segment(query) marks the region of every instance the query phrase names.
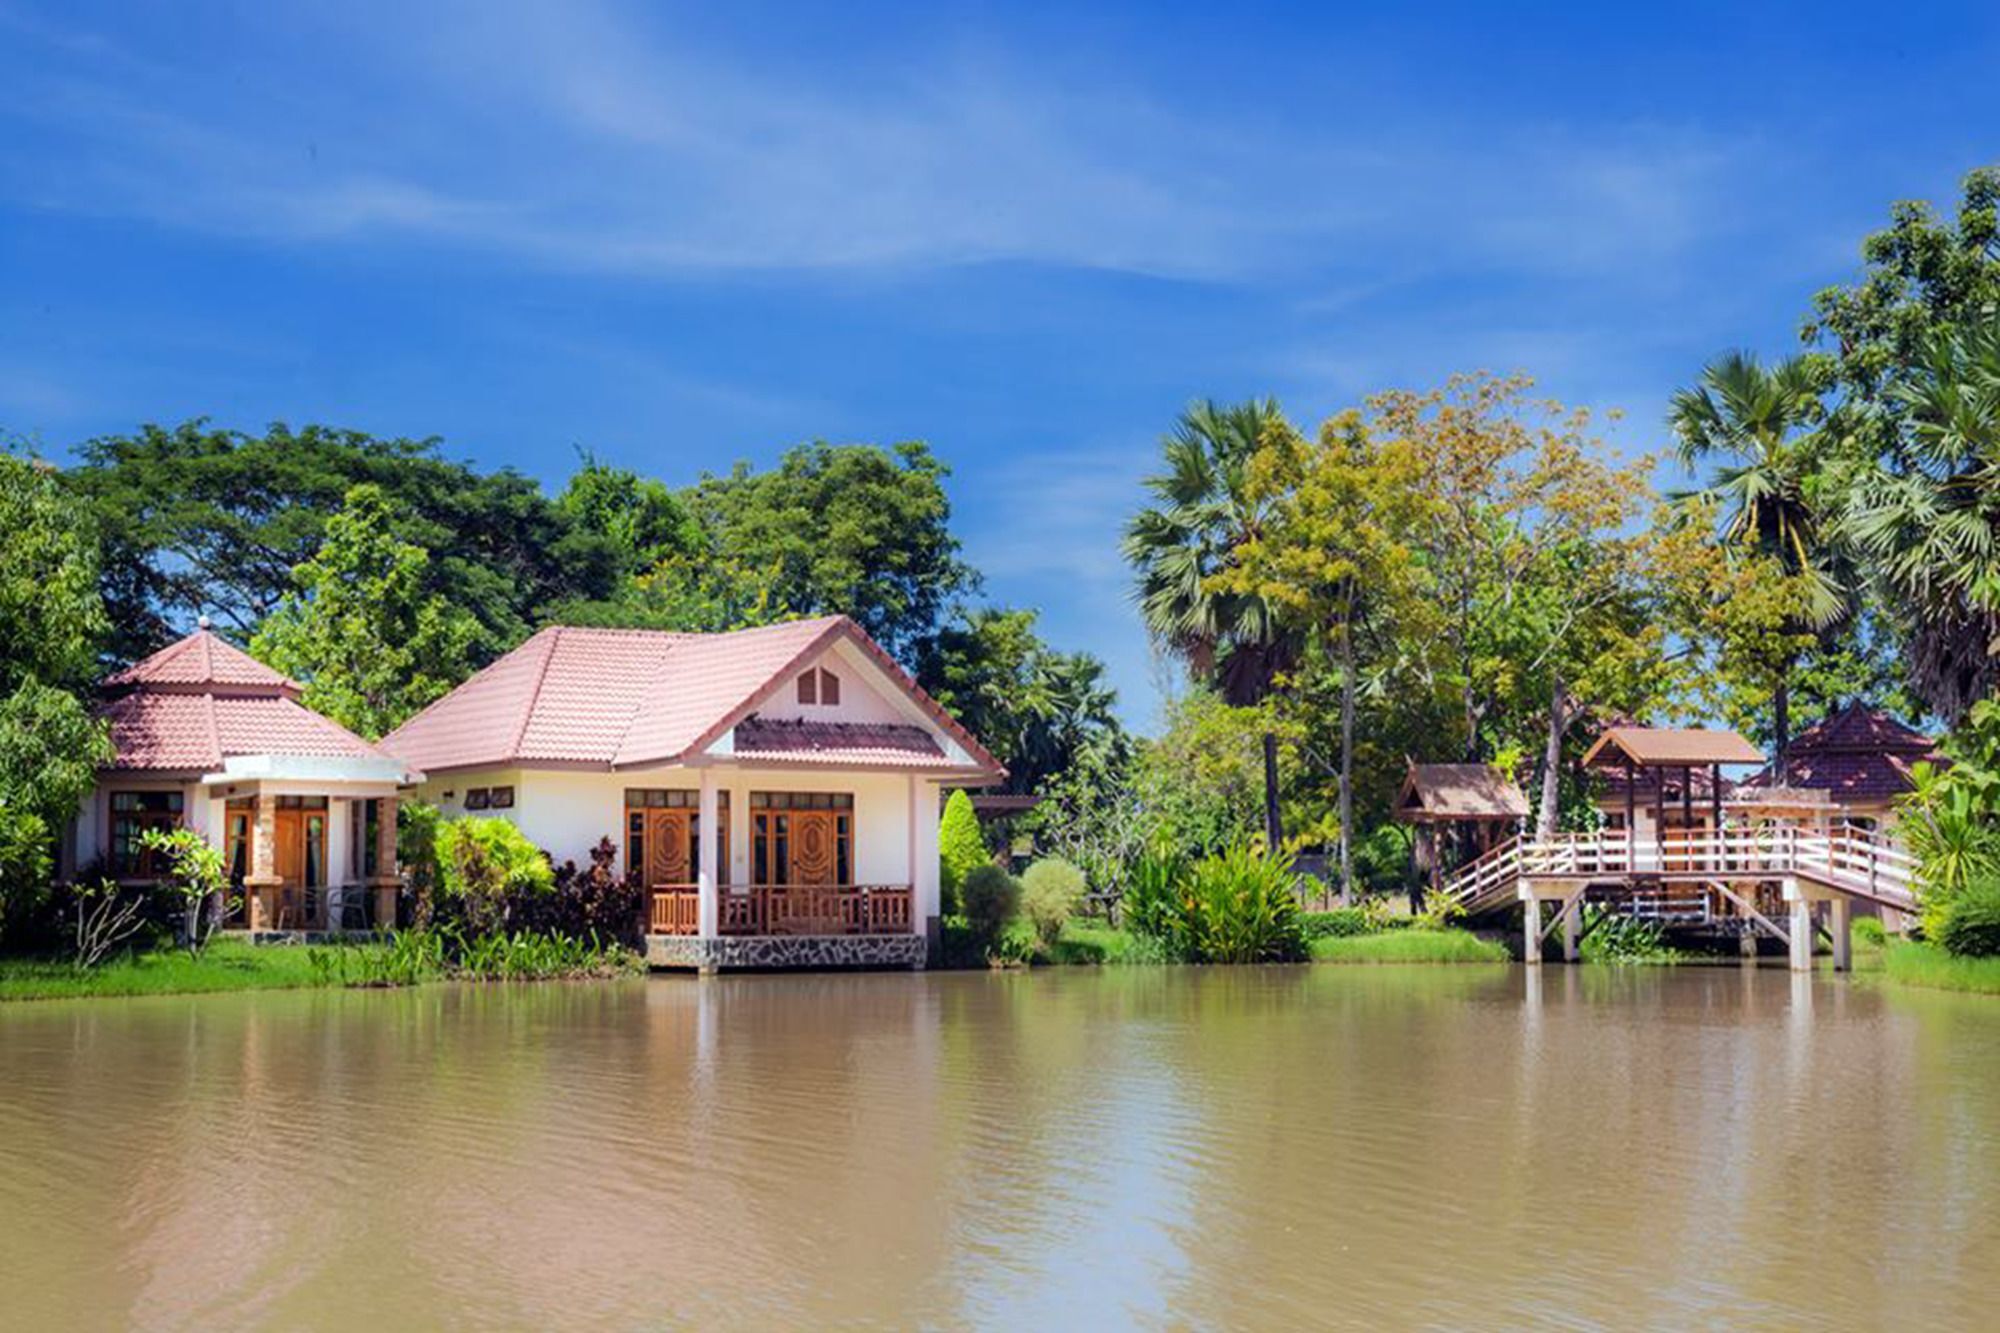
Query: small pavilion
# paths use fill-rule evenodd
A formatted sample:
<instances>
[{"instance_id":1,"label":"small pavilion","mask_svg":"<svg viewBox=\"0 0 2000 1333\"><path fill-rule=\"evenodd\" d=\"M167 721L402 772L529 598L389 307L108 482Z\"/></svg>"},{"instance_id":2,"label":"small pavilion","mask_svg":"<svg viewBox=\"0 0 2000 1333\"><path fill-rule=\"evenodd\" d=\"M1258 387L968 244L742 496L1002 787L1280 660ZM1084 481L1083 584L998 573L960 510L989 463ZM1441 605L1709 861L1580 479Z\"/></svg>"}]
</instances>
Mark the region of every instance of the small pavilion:
<instances>
[{"instance_id":1,"label":"small pavilion","mask_svg":"<svg viewBox=\"0 0 2000 1333\"><path fill-rule=\"evenodd\" d=\"M1519 787L1498 768L1484 763L1422 764L1411 762L1397 799L1393 817L1414 827L1413 862L1419 878L1433 889L1440 887L1445 873L1446 838L1460 861L1483 855L1530 816L1529 801Z\"/></svg>"},{"instance_id":2,"label":"small pavilion","mask_svg":"<svg viewBox=\"0 0 2000 1333\"><path fill-rule=\"evenodd\" d=\"M1622 815L1624 831L1631 837L1648 831L1656 842L1669 825L1669 792L1678 797L1681 829L1698 827L1695 809L1696 789L1705 789L1709 827L1720 829L1725 783L1721 770L1724 765L1762 764L1765 758L1758 748L1734 730L1690 728L1678 729L1618 725L1607 729L1584 755L1584 767L1610 779L1614 788L1622 788L1622 811L1607 811L1615 816Z\"/></svg>"}]
</instances>

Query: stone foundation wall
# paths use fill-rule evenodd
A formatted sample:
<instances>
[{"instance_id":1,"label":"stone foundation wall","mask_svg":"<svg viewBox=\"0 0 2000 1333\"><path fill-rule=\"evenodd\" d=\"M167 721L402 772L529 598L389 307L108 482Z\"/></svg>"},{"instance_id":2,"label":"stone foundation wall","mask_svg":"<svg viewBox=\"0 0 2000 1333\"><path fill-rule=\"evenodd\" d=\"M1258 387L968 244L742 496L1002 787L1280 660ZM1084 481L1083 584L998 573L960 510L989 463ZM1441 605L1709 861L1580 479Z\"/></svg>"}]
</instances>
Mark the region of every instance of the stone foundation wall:
<instances>
[{"instance_id":1,"label":"stone foundation wall","mask_svg":"<svg viewBox=\"0 0 2000 1333\"><path fill-rule=\"evenodd\" d=\"M647 935L645 953L649 967L705 971L773 969L923 968L927 959L927 940L920 934L867 936L750 936L707 939L687 936Z\"/></svg>"}]
</instances>

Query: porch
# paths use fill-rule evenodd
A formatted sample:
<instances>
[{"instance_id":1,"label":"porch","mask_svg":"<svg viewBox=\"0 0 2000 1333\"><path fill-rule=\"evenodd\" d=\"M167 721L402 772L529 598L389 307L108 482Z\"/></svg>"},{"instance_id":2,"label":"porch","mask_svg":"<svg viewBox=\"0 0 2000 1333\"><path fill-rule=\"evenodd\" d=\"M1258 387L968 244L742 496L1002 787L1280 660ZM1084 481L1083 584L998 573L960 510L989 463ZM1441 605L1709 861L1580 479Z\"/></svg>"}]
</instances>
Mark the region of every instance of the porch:
<instances>
[{"instance_id":1,"label":"porch","mask_svg":"<svg viewBox=\"0 0 2000 1333\"><path fill-rule=\"evenodd\" d=\"M915 928L913 886L905 885L758 886L736 892L724 887L718 895L718 936L826 936L910 934ZM655 885L650 892L649 933L674 936L699 935L700 891L699 884Z\"/></svg>"}]
</instances>

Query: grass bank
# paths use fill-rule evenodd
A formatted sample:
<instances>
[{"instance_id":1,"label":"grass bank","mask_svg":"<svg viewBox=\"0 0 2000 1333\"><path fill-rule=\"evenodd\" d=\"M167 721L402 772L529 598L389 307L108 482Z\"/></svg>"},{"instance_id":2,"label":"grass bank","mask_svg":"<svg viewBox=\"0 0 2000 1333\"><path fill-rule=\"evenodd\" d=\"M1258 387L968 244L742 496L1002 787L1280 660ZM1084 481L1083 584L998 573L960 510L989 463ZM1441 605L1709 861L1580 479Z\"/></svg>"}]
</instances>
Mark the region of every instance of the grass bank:
<instances>
[{"instance_id":1,"label":"grass bank","mask_svg":"<svg viewBox=\"0 0 2000 1333\"><path fill-rule=\"evenodd\" d=\"M340 984L313 967L305 948L273 946L255 947L235 940L217 940L197 959L178 949L128 954L86 972L77 972L65 961L28 958L0 958L0 1001L101 996L125 996L300 988ZM350 949L383 952L380 945L351 945Z\"/></svg>"},{"instance_id":2,"label":"grass bank","mask_svg":"<svg viewBox=\"0 0 2000 1333\"><path fill-rule=\"evenodd\" d=\"M1894 940L1889 942L1883 955L1881 973L1889 981L1903 985L1984 994L2000 995L2000 957L1971 958L1954 956L1933 945L1916 941Z\"/></svg>"},{"instance_id":3,"label":"grass bank","mask_svg":"<svg viewBox=\"0 0 2000 1333\"><path fill-rule=\"evenodd\" d=\"M1506 947L1458 928L1432 929L1408 928L1369 934L1317 938L1309 942L1310 954L1314 962L1350 964L1429 963L1505 963L1511 959Z\"/></svg>"}]
</instances>

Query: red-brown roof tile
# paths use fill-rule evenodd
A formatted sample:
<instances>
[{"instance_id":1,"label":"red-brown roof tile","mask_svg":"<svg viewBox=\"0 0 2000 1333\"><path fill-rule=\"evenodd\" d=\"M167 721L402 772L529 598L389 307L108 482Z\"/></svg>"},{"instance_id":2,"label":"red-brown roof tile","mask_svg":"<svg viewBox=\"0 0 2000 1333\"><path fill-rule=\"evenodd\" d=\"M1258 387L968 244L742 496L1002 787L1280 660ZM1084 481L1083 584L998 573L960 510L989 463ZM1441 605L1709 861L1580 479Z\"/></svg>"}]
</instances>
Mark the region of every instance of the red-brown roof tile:
<instances>
[{"instance_id":1,"label":"red-brown roof tile","mask_svg":"<svg viewBox=\"0 0 2000 1333\"><path fill-rule=\"evenodd\" d=\"M107 677L103 683L107 688L139 686L160 687L243 687L274 690L297 697L301 686L204 628Z\"/></svg>"},{"instance_id":2,"label":"red-brown roof tile","mask_svg":"<svg viewBox=\"0 0 2000 1333\"><path fill-rule=\"evenodd\" d=\"M1882 711L1854 703L1843 708L1797 736L1788 747L1784 769L1784 787L1826 791L1836 802L1871 803L1894 799L1911 789L1910 766L1918 761L1940 764L1946 762L1932 738L1899 722ZM1747 788L1767 788L1775 783L1774 764L1744 782Z\"/></svg>"},{"instance_id":3,"label":"red-brown roof tile","mask_svg":"<svg viewBox=\"0 0 2000 1333\"><path fill-rule=\"evenodd\" d=\"M998 773L1001 766L846 617L827 617L720 634L684 634L637 630L549 627L402 725L382 746L417 767L432 771L522 763L579 764L626 767L673 763L702 750L744 720L803 664L843 639L862 650L982 768Z\"/></svg>"},{"instance_id":4,"label":"red-brown roof tile","mask_svg":"<svg viewBox=\"0 0 2000 1333\"><path fill-rule=\"evenodd\" d=\"M955 766L928 731L914 725L754 719L736 725L733 751L739 757L761 762L883 765L948 768Z\"/></svg>"}]
</instances>

